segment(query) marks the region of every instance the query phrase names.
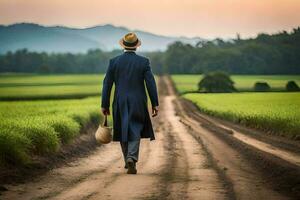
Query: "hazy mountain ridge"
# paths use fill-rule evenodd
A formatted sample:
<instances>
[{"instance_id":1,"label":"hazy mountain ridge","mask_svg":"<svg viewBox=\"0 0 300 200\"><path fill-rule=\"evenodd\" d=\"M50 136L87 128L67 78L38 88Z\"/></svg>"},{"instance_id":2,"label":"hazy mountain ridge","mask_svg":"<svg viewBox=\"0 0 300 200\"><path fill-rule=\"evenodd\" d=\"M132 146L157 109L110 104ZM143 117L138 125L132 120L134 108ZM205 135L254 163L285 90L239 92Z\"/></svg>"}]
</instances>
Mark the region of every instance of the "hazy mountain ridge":
<instances>
[{"instance_id":1,"label":"hazy mountain ridge","mask_svg":"<svg viewBox=\"0 0 300 200\"><path fill-rule=\"evenodd\" d=\"M109 24L105 25L91 27L82 29L65 27L66 26L50 26L48 27L31 23L23 23L19 24L14 24L6 26L0 25L0 53L5 53L8 51L15 51L18 49L26 48L31 51L58 53L64 52L79 53L83 53L90 49L100 48L103 50L108 51L120 48L118 42L121 37L130 30L124 27L117 27ZM134 30L141 39L142 43L141 51L154 51L158 50L162 51L166 49L169 44L175 41L181 41L185 43L194 44L203 39L196 37L197 38L177 37L171 37L153 34L145 31Z\"/></svg>"}]
</instances>

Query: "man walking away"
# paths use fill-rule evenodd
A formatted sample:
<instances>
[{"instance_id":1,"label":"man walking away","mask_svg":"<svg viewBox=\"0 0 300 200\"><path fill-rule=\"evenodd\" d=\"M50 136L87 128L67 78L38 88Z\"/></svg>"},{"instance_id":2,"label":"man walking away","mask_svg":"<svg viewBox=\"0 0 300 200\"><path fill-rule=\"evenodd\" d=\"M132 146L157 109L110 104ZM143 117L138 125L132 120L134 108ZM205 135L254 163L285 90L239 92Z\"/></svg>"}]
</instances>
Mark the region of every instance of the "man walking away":
<instances>
[{"instance_id":1,"label":"man walking away","mask_svg":"<svg viewBox=\"0 0 300 200\"><path fill-rule=\"evenodd\" d=\"M134 33L127 33L119 42L124 49L124 53L110 60L103 83L102 98L102 111L104 115L110 115L110 97L112 85L115 84L115 89L113 103L113 141L119 141L120 143L125 162L125 168L128 168L127 174L137 174L136 165L139 155L140 138L150 138L150 140L154 140L155 138L147 106L147 97L144 83L146 83L146 87L152 104L152 117L156 116L158 113L158 99L156 83L148 59L135 53L136 49L141 45L141 42Z\"/></svg>"}]
</instances>

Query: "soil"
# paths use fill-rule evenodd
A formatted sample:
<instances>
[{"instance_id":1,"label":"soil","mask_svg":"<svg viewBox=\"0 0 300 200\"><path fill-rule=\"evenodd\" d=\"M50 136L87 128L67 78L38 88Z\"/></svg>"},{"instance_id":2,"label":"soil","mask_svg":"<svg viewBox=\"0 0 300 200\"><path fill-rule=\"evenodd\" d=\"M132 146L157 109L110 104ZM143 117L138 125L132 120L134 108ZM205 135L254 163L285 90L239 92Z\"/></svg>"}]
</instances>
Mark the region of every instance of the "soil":
<instances>
[{"instance_id":1,"label":"soil","mask_svg":"<svg viewBox=\"0 0 300 200\"><path fill-rule=\"evenodd\" d=\"M262 138L242 129L203 114L192 104L178 97L169 78L165 76L159 79L160 101L160 109L158 117L153 118L153 123L157 139L151 142L147 139L141 140L140 159L137 165L138 174L134 175L126 174L120 146L117 142L105 145L97 146L87 154L76 159L72 159L22 183L15 183L5 184L0 199L119 199L262 199L300 199L300 181L299 152L296 148L284 147L294 143L285 141L280 145L279 139L268 135Z\"/></svg>"}]
</instances>

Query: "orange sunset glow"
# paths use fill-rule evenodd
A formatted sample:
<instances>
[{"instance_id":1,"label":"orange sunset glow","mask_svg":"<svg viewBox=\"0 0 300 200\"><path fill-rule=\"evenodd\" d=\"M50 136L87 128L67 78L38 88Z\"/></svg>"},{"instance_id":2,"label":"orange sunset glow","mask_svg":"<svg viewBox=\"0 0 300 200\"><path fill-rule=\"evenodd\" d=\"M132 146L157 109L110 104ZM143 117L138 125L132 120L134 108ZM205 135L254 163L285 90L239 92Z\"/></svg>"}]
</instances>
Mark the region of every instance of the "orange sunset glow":
<instances>
[{"instance_id":1,"label":"orange sunset glow","mask_svg":"<svg viewBox=\"0 0 300 200\"><path fill-rule=\"evenodd\" d=\"M255 35L260 32L272 33L284 30L289 30L300 25L300 0L184 0L153 0L149 1L133 0L112 0L108 1L96 0L0 0L0 24L9 24L23 22L30 22L39 23L45 25L62 25L74 27L85 27L102 24L106 24L110 23L115 25L127 27L131 29L138 29L164 35L185 36L199 36L208 38L221 37L234 37L236 33L240 33L242 37L250 37Z\"/></svg>"}]
</instances>

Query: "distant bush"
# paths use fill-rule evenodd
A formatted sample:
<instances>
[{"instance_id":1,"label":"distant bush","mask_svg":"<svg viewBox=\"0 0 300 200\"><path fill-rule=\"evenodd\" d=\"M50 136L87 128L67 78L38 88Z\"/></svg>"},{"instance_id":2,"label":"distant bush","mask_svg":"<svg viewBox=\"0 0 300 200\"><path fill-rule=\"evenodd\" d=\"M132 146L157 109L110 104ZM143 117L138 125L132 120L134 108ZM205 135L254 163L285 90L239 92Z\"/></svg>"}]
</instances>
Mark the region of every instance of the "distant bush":
<instances>
[{"instance_id":1,"label":"distant bush","mask_svg":"<svg viewBox=\"0 0 300 200\"><path fill-rule=\"evenodd\" d=\"M286 85L286 90L289 91L300 91L300 89L296 82L294 81L288 81L288 83Z\"/></svg>"},{"instance_id":2,"label":"distant bush","mask_svg":"<svg viewBox=\"0 0 300 200\"><path fill-rule=\"evenodd\" d=\"M267 82L256 82L254 85L254 90L258 92L266 92L271 90L271 88Z\"/></svg>"},{"instance_id":3,"label":"distant bush","mask_svg":"<svg viewBox=\"0 0 300 200\"><path fill-rule=\"evenodd\" d=\"M198 87L199 91L202 91L212 93L224 93L233 92L237 90L234 87L234 83L231 79L229 75L223 72L219 71L215 72L213 72L205 75L202 80L198 83Z\"/></svg>"}]
</instances>

